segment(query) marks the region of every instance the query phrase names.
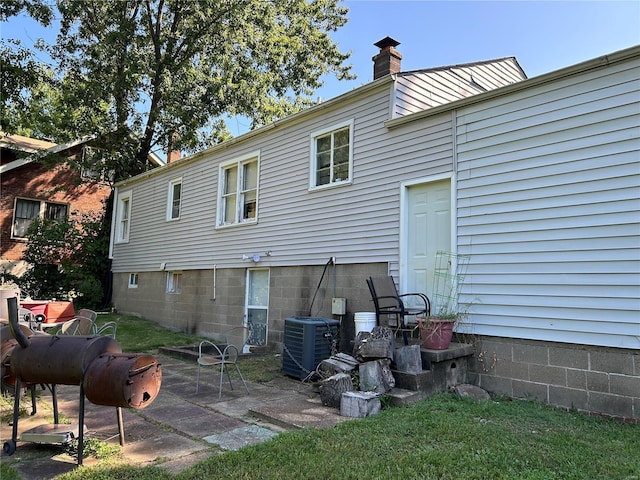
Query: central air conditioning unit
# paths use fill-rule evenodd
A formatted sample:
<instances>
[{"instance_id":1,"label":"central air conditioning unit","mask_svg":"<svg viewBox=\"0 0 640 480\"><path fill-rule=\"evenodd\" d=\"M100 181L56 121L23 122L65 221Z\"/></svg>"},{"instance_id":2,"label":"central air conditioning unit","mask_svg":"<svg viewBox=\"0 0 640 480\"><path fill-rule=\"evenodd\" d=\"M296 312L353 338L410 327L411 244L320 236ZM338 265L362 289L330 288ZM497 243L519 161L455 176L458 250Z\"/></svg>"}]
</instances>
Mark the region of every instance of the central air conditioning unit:
<instances>
[{"instance_id":1,"label":"central air conditioning unit","mask_svg":"<svg viewBox=\"0 0 640 480\"><path fill-rule=\"evenodd\" d=\"M337 341L340 323L338 320L313 317L287 317L285 321L284 330L283 373L287 375L301 379L308 377L316 368L321 361L330 358L332 342Z\"/></svg>"}]
</instances>

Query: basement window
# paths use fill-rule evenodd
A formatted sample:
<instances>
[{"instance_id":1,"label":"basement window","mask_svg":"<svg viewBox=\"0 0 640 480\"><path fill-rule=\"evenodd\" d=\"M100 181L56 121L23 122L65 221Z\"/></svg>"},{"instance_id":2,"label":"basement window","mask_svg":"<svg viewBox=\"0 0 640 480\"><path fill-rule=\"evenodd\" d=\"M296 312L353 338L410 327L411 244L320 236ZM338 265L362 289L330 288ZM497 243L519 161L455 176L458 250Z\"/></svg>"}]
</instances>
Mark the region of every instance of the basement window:
<instances>
[{"instance_id":1,"label":"basement window","mask_svg":"<svg viewBox=\"0 0 640 480\"><path fill-rule=\"evenodd\" d=\"M173 294L177 294L181 293L182 287L182 272L167 272L166 293Z\"/></svg>"}]
</instances>

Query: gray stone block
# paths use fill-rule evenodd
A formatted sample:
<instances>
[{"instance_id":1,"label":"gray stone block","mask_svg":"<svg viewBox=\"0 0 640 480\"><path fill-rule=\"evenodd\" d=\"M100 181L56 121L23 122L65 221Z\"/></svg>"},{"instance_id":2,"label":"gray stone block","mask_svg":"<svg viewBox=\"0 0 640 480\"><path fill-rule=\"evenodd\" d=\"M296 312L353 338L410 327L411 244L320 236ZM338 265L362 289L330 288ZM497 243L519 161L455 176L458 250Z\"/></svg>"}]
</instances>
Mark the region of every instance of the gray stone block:
<instances>
[{"instance_id":1,"label":"gray stone block","mask_svg":"<svg viewBox=\"0 0 640 480\"><path fill-rule=\"evenodd\" d=\"M640 397L640 377L636 376L620 375L612 374L609 379L610 383L610 390L612 394L614 394L632 397Z\"/></svg>"},{"instance_id":2,"label":"gray stone block","mask_svg":"<svg viewBox=\"0 0 640 480\"><path fill-rule=\"evenodd\" d=\"M358 332L355 339L354 344L353 357L361 362L365 362L369 360L378 359L393 358L393 349L394 345L392 330L386 327L374 327L372 332Z\"/></svg>"},{"instance_id":3,"label":"gray stone block","mask_svg":"<svg viewBox=\"0 0 640 480\"><path fill-rule=\"evenodd\" d=\"M599 372L593 372L589 371L586 372L587 382L587 389L590 391L609 393L610 388L609 383L609 375L605 373Z\"/></svg>"},{"instance_id":4,"label":"gray stone block","mask_svg":"<svg viewBox=\"0 0 640 480\"><path fill-rule=\"evenodd\" d=\"M356 368L357 364L356 365L344 362L333 357L328 359L322 360L318 368L320 372L324 374L329 376L334 375L338 373L348 373L352 371Z\"/></svg>"},{"instance_id":5,"label":"gray stone block","mask_svg":"<svg viewBox=\"0 0 640 480\"><path fill-rule=\"evenodd\" d=\"M422 359L419 345L410 345L408 346L403 346L396 348L394 355L395 367L397 371L412 373L420 373L422 370Z\"/></svg>"},{"instance_id":6,"label":"gray stone block","mask_svg":"<svg viewBox=\"0 0 640 480\"><path fill-rule=\"evenodd\" d=\"M520 362L541 365L549 365L549 348L545 345L534 345L523 343L513 346L513 360L516 362Z\"/></svg>"},{"instance_id":7,"label":"gray stone block","mask_svg":"<svg viewBox=\"0 0 640 480\"><path fill-rule=\"evenodd\" d=\"M507 361L507 360L497 362L495 370L496 375L504 377L511 378L515 380L520 380L529 381L529 365L525 363Z\"/></svg>"},{"instance_id":8,"label":"gray stone block","mask_svg":"<svg viewBox=\"0 0 640 480\"><path fill-rule=\"evenodd\" d=\"M323 405L332 407L339 408L341 403L341 397L343 393L354 390L350 375L346 373L339 373L322 381L319 389L321 401Z\"/></svg>"},{"instance_id":9,"label":"gray stone block","mask_svg":"<svg viewBox=\"0 0 640 480\"><path fill-rule=\"evenodd\" d=\"M391 406L398 407L404 407L426 399L431 394L428 392L419 390L419 391L406 390L401 388L396 387L386 394L385 393L385 398Z\"/></svg>"},{"instance_id":10,"label":"gray stone block","mask_svg":"<svg viewBox=\"0 0 640 480\"><path fill-rule=\"evenodd\" d=\"M550 384L560 386L567 386L567 375L565 367L556 367L533 364L529 366L529 380L533 382Z\"/></svg>"},{"instance_id":11,"label":"gray stone block","mask_svg":"<svg viewBox=\"0 0 640 480\"><path fill-rule=\"evenodd\" d=\"M378 394L371 392L346 392L341 395L340 410L340 415L355 418L362 418L377 414L381 411L381 402Z\"/></svg>"},{"instance_id":12,"label":"gray stone block","mask_svg":"<svg viewBox=\"0 0 640 480\"><path fill-rule=\"evenodd\" d=\"M398 388L413 391L423 391L431 394L436 392L435 385L433 381L433 372L428 370L424 370L418 373L401 372L394 369L393 373L395 380L395 386Z\"/></svg>"},{"instance_id":13,"label":"gray stone block","mask_svg":"<svg viewBox=\"0 0 640 480\"><path fill-rule=\"evenodd\" d=\"M467 372L468 368L467 363L467 357L459 358L431 364L431 371L433 374L433 378L434 388L438 391L445 391L454 386L460 384L469 383L467 377Z\"/></svg>"},{"instance_id":14,"label":"gray stone block","mask_svg":"<svg viewBox=\"0 0 640 480\"><path fill-rule=\"evenodd\" d=\"M508 378L496 376L494 375L480 374L480 380L478 385L488 391L498 395L513 396L513 380Z\"/></svg>"},{"instance_id":15,"label":"gray stone block","mask_svg":"<svg viewBox=\"0 0 640 480\"><path fill-rule=\"evenodd\" d=\"M389 359L379 359L373 361L365 362L360 364L359 371L360 390L381 393L389 392L395 385L395 380L391 371Z\"/></svg>"},{"instance_id":16,"label":"gray stone block","mask_svg":"<svg viewBox=\"0 0 640 480\"><path fill-rule=\"evenodd\" d=\"M514 380L512 383L513 393L513 397L534 400L541 402L548 402L548 385L544 384Z\"/></svg>"},{"instance_id":17,"label":"gray stone block","mask_svg":"<svg viewBox=\"0 0 640 480\"><path fill-rule=\"evenodd\" d=\"M453 390L458 396L465 398L472 398L479 401L486 401L490 400L490 395L483 389L477 386L469 384L462 384L454 387Z\"/></svg>"},{"instance_id":18,"label":"gray stone block","mask_svg":"<svg viewBox=\"0 0 640 480\"><path fill-rule=\"evenodd\" d=\"M473 344L464 344L452 342L449 348L444 350L432 350L421 348L421 354L423 358L423 362L434 363L442 362L448 360L473 355L474 349Z\"/></svg>"},{"instance_id":19,"label":"gray stone block","mask_svg":"<svg viewBox=\"0 0 640 480\"><path fill-rule=\"evenodd\" d=\"M582 411L588 410L589 400L589 396L587 392L583 390L564 388L565 387L549 386L549 398L548 402L552 405L572 409L576 409Z\"/></svg>"},{"instance_id":20,"label":"gray stone block","mask_svg":"<svg viewBox=\"0 0 640 480\"><path fill-rule=\"evenodd\" d=\"M549 363L553 366L561 366L569 368L585 370L588 369L589 359L588 351L572 348L564 348L549 346Z\"/></svg>"},{"instance_id":21,"label":"gray stone block","mask_svg":"<svg viewBox=\"0 0 640 480\"><path fill-rule=\"evenodd\" d=\"M590 370L594 371L629 375L633 375L634 367L634 360L631 355L607 350L590 352Z\"/></svg>"},{"instance_id":22,"label":"gray stone block","mask_svg":"<svg viewBox=\"0 0 640 480\"><path fill-rule=\"evenodd\" d=\"M617 395L589 392L589 407L590 411L609 415L622 418L632 418L633 414L633 399L629 397L625 397Z\"/></svg>"},{"instance_id":23,"label":"gray stone block","mask_svg":"<svg viewBox=\"0 0 640 480\"><path fill-rule=\"evenodd\" d=\"M586 388L587 376L585 370L571 369L567 369L567 387L585 390Z\"/></svg>"}]
</instances>

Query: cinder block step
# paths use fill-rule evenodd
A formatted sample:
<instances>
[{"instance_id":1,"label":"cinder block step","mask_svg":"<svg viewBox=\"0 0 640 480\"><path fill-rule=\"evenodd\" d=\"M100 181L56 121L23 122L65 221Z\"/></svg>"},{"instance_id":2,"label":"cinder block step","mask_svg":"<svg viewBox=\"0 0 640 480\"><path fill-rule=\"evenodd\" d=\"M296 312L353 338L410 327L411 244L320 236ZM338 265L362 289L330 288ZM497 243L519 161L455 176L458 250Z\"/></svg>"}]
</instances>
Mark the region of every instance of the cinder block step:
<instances>
[{"instance_id":1,"label":"cinder block step","mask_svg":"<svg viewBox=\"0 0 640 480\"><path fill-rule=\"evenodd\" d=\"M425 391L416 391L408 390L396 387L391 390L385 395L389 400L392 406L396 407L400 407L410 405L418 402L423 400L429 396Z\"/></svg>"},{"instance_id":2,"label":"cinder block step","mask_svg":"<svg viewBox=\"0 0 640 480\"><path fill-rule=\"evenodd\" d=\"M412 391L423 391L428 394L432 394L434 390L433 372L429 370L423 370L417 373L415 373L392 370L393 377L395 378L395 387Z\"/></svg>"}]
</instances>

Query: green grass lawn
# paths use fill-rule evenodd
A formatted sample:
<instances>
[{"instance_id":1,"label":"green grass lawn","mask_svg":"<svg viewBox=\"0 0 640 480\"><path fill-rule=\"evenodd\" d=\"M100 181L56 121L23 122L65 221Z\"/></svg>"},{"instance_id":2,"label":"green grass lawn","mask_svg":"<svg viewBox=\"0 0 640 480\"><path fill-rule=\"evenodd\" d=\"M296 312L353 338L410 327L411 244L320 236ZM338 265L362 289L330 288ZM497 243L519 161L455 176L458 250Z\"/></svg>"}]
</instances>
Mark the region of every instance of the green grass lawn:
<instances>
[{"instance_id":1,"label":"green grass lawn","mask_svg":"<svg viewBox=\"0 0 640 480\"><path fill-rule=\"evenodd\" d=\"M172 475L157 466L140 468L106 460L93 467L82 467L58 477L62 480L109 479L152 480L177 479L184 480L229 479L275 479L280 480L321 479L328 480L363 479L613 479L640 480L640 426L565 411L528 401L518 401L501 398L482 403L442 393L409 407L387 409L372 417L345 422L324 430L300 430L283 433L266 443L214 456L177 475ZM109 315L99 321L118 320L118 340L124 351L151 352L160 345L194 344L198 339L185 335L177 335L143 319ZM240 368L256 381L267 381L278 373L280 362L272 354L247 358ZM3 461L0 472L2 480L18 478Z\"/></svg>"}]
</instances>

